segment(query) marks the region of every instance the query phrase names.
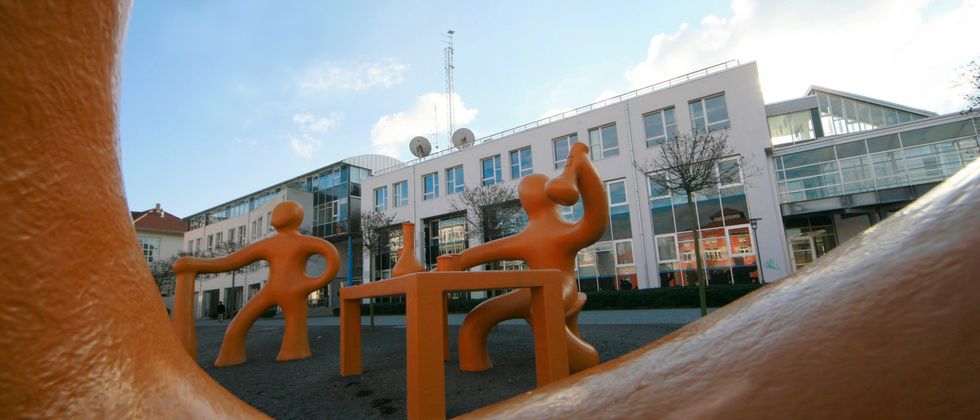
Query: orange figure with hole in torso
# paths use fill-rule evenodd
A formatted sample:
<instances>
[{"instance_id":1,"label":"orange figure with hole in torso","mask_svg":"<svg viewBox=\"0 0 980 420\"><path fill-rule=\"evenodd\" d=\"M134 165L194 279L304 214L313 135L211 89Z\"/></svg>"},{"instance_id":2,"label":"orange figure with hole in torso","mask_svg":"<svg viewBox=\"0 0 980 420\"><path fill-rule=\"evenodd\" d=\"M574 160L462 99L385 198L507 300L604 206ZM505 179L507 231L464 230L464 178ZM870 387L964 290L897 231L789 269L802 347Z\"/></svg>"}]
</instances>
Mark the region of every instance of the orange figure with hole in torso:
<instances>
[{"instance_id":1,"label":"orange figure with hole in torso","mask_svg":"<svg viewBox=\"0 0 980 420\"><path fill-rule=\"evenodd\" d=\"M463 269L494 261L516 259L525 261L531 269L559 269L565 277L562 289L566 319L566 340L568 348L570 372L574 373L599 364L598 352L579 336L577 321L578 314L584 302L584 295L577 292L575 273L575 261L578 251L596 242L607 228L609 216L608 199L602 182L588 158L588 145L577 143L571 147L564 172L550 181L544 174L533 174L522 178L518 189L520 201L529 218L526 228L518 234L479 245L460 253L460 262ZM486 348L487 334L492 327L505 320L521 318L530 320L530 292L526 289L520 289L481 303L466 317L460 331L459 350L461 369L465 371L482 371L493 367ZM576 223L566 222L560 215L557 205L574 205L581 194L585 216Z\"/></svg>"},{"instance_id":2,"label":"orange figure with hole in torso","mask_svg":"<svg viewBox=\"0 0 980 420\"><path fill-rule=\"evenodd\" d=\"M210 273L234 270L259 260L266 260L269 264L269 278L264 287L236 315L226 331L215 365L219 367L239 364L246 361L245 340L247 332L261 314L275 304L282 308L285 319L285 331L277 361L302 359L310 356L307 328L307 298L309 294L329 283L336 275L339 269L339 253L332 244L320 238L302 235L299 230L303 217L303 207L294 201L287 201L277 205L273 211L271 222L278 232L275 236L254 243L226 257L211 259L185 257L178 259L173 269L180 277L190 273ZM306 263L310 256L319 254L326 258L326 269L320 277L312 278L305 275Z\"/></svg>"}]
</instances>

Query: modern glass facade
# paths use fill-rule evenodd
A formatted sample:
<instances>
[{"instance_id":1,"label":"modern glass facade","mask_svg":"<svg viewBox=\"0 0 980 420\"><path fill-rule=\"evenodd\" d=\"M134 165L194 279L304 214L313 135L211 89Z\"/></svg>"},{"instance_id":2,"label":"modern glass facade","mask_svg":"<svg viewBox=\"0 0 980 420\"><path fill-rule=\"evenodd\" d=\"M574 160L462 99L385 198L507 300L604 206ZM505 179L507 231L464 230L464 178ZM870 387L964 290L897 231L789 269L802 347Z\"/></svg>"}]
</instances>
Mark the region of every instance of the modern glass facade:
<instances>
[{"instance_id":1,"label":"modern glass facade","mask_svg":"<svg viewBox=\"0 0 980 420\"><path fill-rule=\"evenodd\" d=\"M686 196L669 194L653 182L649 182L651 214L661 287L696 286L694 274L697 267L694 255L693 228L698 227L701 241L702 256L705 263L702 274L708 279L708 284L749 283L759 283L755 246L749 223L750 214L745 194L745 187L739 171L733 171L730 165L738 165L738 160L733 159L720 162L720 173L736 174L720 180L717 188L707 192L694 195L695 209L692 216Z\"/></svg>"},{"instance_id":2,"label":"modern glass facade","mask_svg":"<svg viewBox=\"0 0 980 420\"><path fill-rule=\"evenodd\" d=\"M771 139L774 145L793 143L816 139L816 132L811 110L804 110L780 115L775 115L768 117L768 122Z\"/></svg>"},{"instance_id":3,"label":"modern glass facade","mask_svg":"<svg viewBox=\"0 0 980 420\"><path fill-rule=\"evenodd\" d=\"M815 90L818 101L818 107L824 134L828 136L859 132L880 128L924 118L924 115L838 95L832 93Z\"/></svg>"},{"instance_id":4,"label":"modern glass facade","mask_svg":"<svg viewBox=\"0 0 980 420\"><path fill-rule=\"evenodd\" d=\"M467 223L464 215L457 215L427 220L423 231L425 243L423 259L428 271L436 269L438 256L452 254L460 254L467 246L466 236L467 230Z\"/></svg>"},{"instance_id":5,"label":"modern glass facade","mask_svg":"<svg viewBox=\"0 0 980 420\"><path fill-rule=\"evenodd\" d=\"M938 125L871 137L774 157L776 167L780 203L789 203L864 192L942 181L975 159L978 152L977 134L971 120L961 120Z\"/></svg>"}]
</instances>

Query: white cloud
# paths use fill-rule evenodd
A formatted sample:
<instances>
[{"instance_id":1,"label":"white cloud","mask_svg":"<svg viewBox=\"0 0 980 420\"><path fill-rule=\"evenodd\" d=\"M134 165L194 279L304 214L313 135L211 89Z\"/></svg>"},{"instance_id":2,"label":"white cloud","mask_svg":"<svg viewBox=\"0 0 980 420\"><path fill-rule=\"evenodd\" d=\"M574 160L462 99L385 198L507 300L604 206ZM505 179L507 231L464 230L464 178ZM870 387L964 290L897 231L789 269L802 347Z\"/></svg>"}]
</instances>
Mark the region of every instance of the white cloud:
<instances>
[{"instance_id":1,"label":"white cloud","mask_svg":"<svg viewBox=\"0 0 980 420\"><path fill-rule=\"evenodd\" d=\"M383 62L369 62L347 65L341 65L330 63L324 63L308 69L302 74L298 81L301 93L309 93L328 91L363 91L373 87L389 87L404 82L404 74L408 67L403 64L391 61Z\"/></svg>"},{"instance_id":2,"label":"white cloud","mask_svg":"<svg viewBox=\"0 0 980 420\"><path fill-rule=\"evenodd\" d=\"M446 97L444 93L426 93L416 98L416 102L407 110L383 116L372 126L371 135L372 143L377 153L404 159L408 154L408 142L415 136L427 136L435 130L442 134L447 130L446 113ZM473 122L478 112L477 109L466 108L459 95L454 93L453 100L454 121L457 128Z\"/></svg>"},{"instance_id":3,"label":"white cloud","mask_svg":"<svg viewBox=\"0 0 980 420\"><path fill-rule=\"evenodd\" d=\"M298 128L298 133L289 135L290 146L297 155L307 158L312 157L313 153L319 149L323 142L317 135L322 135L329 131L338 125L343 114L333 113L323 117L318 117L310 113L300 113L293 116L293 122L297 124Z\"/></svg>"},{"instance_id":4,"label":"white cloud","mask_svg":"<svg viewBox=\"0 0 980 420\"><path fill-rule=\"evenodd\" d=\"M980 42L971 41L980 17L980 1L969 0L948 10L927 10L928 2L924 0L877 0L859 3L852 0L794 1L760 3L755 0L733 0L731 17L705 16L695 28L683 23L676 32L655 34L651 39L645 60L627 69L626 76L633 89L642 87L732 58L758 62L763 93L768 102L800 97L810 84L843 90L943 113L959 110L962 106L961 91L953 86L957 69L980 54Z\"/></svg>"}]
</instances>

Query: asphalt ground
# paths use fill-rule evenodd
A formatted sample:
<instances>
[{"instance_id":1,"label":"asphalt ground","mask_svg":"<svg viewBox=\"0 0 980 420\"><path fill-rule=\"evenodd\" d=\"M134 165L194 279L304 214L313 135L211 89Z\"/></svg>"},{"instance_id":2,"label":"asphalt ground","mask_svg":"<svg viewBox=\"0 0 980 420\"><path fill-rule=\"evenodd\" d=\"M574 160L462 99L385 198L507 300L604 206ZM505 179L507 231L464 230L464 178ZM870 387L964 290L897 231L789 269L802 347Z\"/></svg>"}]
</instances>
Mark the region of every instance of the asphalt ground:
<instances>
[{"instance_id":1,"label":"asphalt ground","mask_svg":"<svg viewBox=\"0 0 980 420\"><path fill-rule=\"evenodd\" d=\"M276 363L275 358L278 352L284 327L274 320L257 323L250 331L246 344L248 361L241 365L217 369L212 366L227 324L208 321L198 323L198 363L215 379L242 400L275 418L346 419L374 418L397 419L406 417L406 400L405 329L397 323L398 317L382 317L382 323L394 325L362 326L363 362L364 374L343 378L339 373L339 327L332 325L317 325L332 322L312 319L309 333L312 357L304 360ZM453 417L531 390L535 387L533 334L529 326L517 322L497 326L489 335L488 346L494 367L488 371L476 373L459 371L456 344L458 326L450 325L451 358L445 364L447 416ZM633 351L675 330L683 325L675 323L620 324L580 325L583 338L595 346L604 362Z\"/></svg>"}]
</instances>

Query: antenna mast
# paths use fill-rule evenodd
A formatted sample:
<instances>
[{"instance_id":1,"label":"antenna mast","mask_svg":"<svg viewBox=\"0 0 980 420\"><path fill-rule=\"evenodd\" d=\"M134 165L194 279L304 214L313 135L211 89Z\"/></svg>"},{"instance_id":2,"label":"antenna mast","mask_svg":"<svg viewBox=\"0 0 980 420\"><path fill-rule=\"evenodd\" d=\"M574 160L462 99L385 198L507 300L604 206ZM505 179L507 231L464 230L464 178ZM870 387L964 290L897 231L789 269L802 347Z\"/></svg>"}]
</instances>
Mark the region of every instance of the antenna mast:
<instances>
[{"instance_id":1,"label":"antenna mast","mask_svg":"<svg viewBox=\"0 0 980 420\"><path fill-rule=\"evenodd\" d=\"M453 55L454 51L453 44L453 36L455 31L451 29L444 36L448 45L444 50L445 71L446 83L447 119L447 138L451 139L454 129L453 100L454 91L453 74L454 65L453 64Z\"/></svg>"}]
</instances>

